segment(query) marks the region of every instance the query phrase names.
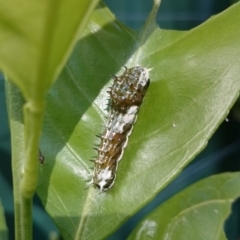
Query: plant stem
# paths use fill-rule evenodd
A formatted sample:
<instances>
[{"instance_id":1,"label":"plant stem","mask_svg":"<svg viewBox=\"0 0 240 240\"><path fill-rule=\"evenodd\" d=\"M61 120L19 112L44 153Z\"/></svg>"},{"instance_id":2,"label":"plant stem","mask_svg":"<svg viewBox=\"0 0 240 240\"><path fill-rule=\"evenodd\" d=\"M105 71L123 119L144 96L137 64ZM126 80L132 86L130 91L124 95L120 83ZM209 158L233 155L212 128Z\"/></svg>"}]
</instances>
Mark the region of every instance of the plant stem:
<instances>
[{"instance_id":1,"label":"plant stem","mask_svg":"<svg viewBox=\"0 0 240 240\"><path fill-rule=\"evenodd\" d=\"M9 123L11 130L12 160L13 185L14 191L15 224L15 240L32 240L32 198L36 190L38 179L38 145L41 132L43 117L43 107L39 107L39 105L26 103L17 87L11 81L6 81L6 87L7 103L9 119ZM23 105L24 107L24 117L23 114Z\"/></svg>"},{"instance_id":2,"label":"plant stem","mask_svg":"<svg viewBox=\"0 0 240 240\"><path fill-rule=\"evenodd\" d=\"M24 115L25 137L25 145L26 157L26 161L24 165L24 172L23 177L21 183L21 190L24 198L32 198L36 190L38 181L38 170L39 164L37 160L38 156L38 151L39 141L41 133L43 118L43 110L44 106L38 103L31 102L27 102L24 107Z\"/></svg>"}]
</instances>

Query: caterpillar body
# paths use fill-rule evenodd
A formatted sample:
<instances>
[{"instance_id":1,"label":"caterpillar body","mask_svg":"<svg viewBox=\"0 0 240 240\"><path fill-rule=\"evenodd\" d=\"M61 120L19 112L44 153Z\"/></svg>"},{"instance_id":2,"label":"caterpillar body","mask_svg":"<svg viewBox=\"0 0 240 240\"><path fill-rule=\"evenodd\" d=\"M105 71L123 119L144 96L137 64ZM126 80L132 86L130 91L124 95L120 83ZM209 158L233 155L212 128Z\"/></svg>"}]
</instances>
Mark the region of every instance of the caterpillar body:
<instances>
[{"instance_id":1,"label":"caterpillar body","mask_svg":"<svg viewBox=\"0 0 240 240\"><path fill-rule=\"evenodd\" d=\"M98 136L101 140L99 147L97 149L98 155L94 161L95 163L92 179L90 183L92 183L102 191L107 191L114 185L118 163L121 159L125 148L128 142L128 138L132 131L133 125L136 121L138 112L150 82L149 75L149 69L138 66L130 68L126 68L122 75L113 77L114 83L108 92L110 96L110 109L105 130L102 135Z\"/></svg>"}]
</instances>

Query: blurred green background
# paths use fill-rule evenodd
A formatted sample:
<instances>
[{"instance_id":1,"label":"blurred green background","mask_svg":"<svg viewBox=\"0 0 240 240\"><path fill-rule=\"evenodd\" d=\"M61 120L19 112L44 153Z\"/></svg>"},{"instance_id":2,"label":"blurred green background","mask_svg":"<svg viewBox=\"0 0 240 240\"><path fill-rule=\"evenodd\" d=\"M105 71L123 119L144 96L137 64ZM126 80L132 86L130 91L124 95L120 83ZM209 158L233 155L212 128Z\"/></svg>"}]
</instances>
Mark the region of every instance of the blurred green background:
<instances>
[{"instance_id":1,"label":"blurred green background","mask_svg":"<svg viewBox=\"0 0 240 240\"><path fill-rule=\"evenodd\" d=\"M240 116L240 103L236 103L225 122L223 122L210 141L206 148L179 176L150 203L130 219L114 234L108 239L115 240L126 239L131 231L141 219L160 204L187 186L205 177L222 172L233 171L240 171L239 159L240 155L240 126L239 122ZM195 0L163 0L158 14L157 21L160 27L164 29L188 30L200 24L213 15L218 13L227 8L236 1L226 0L203 0L199 1ZM0 153L1 158L0 179L0 199L4 207L6 220L9 230L9 239L14 239L14 217L12 187L11 164L11 157L10 136L7 115L3 76L0 75ZM152 7L152 0L105 0L106 5L111 9L118 19L129 27L135 29L139 29L142 25ZM34 199L33 211L34 213L34 234L33 239L48 239L50 234L58 233L57 229L42 207L37 195ZM232 213L226 222L225 228L228 240L235 240L240 239L240 201L236 201L233 206Z\"/></svg>"}]
</instances>

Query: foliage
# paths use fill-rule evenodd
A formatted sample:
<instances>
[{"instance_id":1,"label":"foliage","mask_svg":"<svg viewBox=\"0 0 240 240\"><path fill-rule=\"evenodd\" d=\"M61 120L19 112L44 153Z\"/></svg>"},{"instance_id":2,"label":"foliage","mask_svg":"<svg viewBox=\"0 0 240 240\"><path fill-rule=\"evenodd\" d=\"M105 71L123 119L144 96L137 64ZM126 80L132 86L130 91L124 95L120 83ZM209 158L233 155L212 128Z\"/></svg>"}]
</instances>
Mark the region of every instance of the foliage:
<instances>
[{"instance_id":1,"label":"foliage","mask_svg":"<svg viewBox=\"0 0 240 240\"><path fill-rule=\"evenodd\" d=\"M79 32L78 41L71 56L54 85L46 96L46 108L43 131L40 147L45 158L45 163L40 166L40 177L37 191L45 208L57 225L64 239L104 239L113 232L127 219L153 198L162 189L179 174L184 167L203 149L216 129L225 118L238 96L240 87L240 47L239 42L240 32L238 28L240 4L236 4L224 12L211 18L199 27L183 32L159 29L155 23L155 18L159 2L156 1L152 11L142 29L137 32L131 30L120 24L104 5L100 5L94 11L85 29ZM111 83L110 74L120 74L124 65L128 67L138 65L151 68L151 83L123 158L119 165L116 182L113 188L108 193L101 193L92 187L85 189L92 164L88 161L95 153L92 148L96 142L95 134L102 132L101 124L105 121L106 92ZM16 69L3 58L0 63L6 74L19 86L28 104L32 100L37 108L45 105L44 96L66 60L76 38L76 24L73 33L62 47L58 46L59 34L58 30L46 31L45 45L38 50L38 54L31 57L26 55L26 63L37 62L38 69L31 65L22 65L18 60ZM24 163L25 153L23 139L27 139L25 144L29 142L30 131L23 128L23 123L20 109L24 103L16 89L9 83L8 91L9 97L9 109L12 134L13 149L16 160L14 164L17 190L22 179L19 171ZM209 189L205 187L208 181L216 189L224 180L232 187L231 201L240 194L235 173L204 180L204 184L199 183L204 194L209 197ZM68 28L57 15L51 23L55 23L61 33ZM177 200L170 200L172 211L170 222L174 220L174 214L181 207L176 204ZM229 210L230 204L224 204L228 210L218 215L221 223ZM198 184L192 186L187 194L194 194L197 190ZM224 239L221 230L211 238ZM33 146L37 152L38 139L34 138L34 144L30 146L30 152ZM28 37L34 43L38 37L29 33ZM39 108L38 117L42 118L44 106ZM31 195L32 191L23 191L18 194ZM216 209L218 201L206 210ZM16 75L23 67L24 75ZM220 194L224 195L227 188L223 188ZM197 224L198 220L191 219L192 224ZM37 129L42 129L40 120ZM225 203L229 200L229 196L225 196ZM51 53L49 60L46 51ZM30 158L36 161L31 152ZM185 227L186 234L191 230ZM31 69L28 75L25 69ZM203 213L203 217L212 217ZM45 66L43 59L48 59ZM157 225L163 223L158 219ZM30 123L25 120L24 126ZM197 234L194 228L191 233ZM49 24L54 30L55 25ZM38 66L44 66L43 71ZM151 237L158 239L158 235ZM216 215L212 216L214 222ZM53 46L53 51L48 50ZM38 73L37 77L31 77ZM181 194L175 198L181 198Z\"/></svg>"}]
</instances>

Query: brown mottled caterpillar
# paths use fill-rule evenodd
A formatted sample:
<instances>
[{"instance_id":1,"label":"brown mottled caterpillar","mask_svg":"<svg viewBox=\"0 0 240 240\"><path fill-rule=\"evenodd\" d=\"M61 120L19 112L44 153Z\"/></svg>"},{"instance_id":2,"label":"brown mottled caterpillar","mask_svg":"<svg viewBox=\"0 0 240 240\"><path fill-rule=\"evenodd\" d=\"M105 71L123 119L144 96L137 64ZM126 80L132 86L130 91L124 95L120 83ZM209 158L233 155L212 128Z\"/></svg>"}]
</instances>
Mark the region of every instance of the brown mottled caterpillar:
<instances>
[{"instance_id":1,"label":"brown mottled caterpillar","mask_svg":"<svg viewBox=\"0 0 240 240\"><path fill-rule=\"evenodd\" d=\"M106 128L101 136L97 136L102 140L98 149L97 147L98 154L95 160L95 165L91 182L102 191L106 191L113 186L116 176L116 172L118 165L118 163L121 159L125 148L127 144L128 138L131 133L134 124L137 118L137 114L142 103L142 101L148 88L150 80L149 77L149 69L138 66L131 68L126 68L125 72L119 77L115 76L113 77L114 81L113 85L108 92L110 95L110 110L107 122Z\"/></svg>"}]
</instances>

